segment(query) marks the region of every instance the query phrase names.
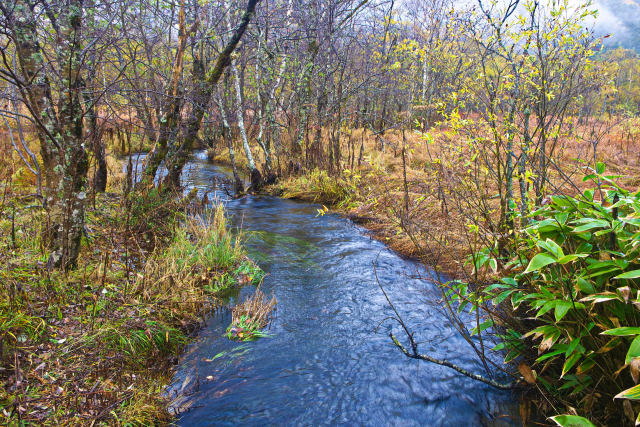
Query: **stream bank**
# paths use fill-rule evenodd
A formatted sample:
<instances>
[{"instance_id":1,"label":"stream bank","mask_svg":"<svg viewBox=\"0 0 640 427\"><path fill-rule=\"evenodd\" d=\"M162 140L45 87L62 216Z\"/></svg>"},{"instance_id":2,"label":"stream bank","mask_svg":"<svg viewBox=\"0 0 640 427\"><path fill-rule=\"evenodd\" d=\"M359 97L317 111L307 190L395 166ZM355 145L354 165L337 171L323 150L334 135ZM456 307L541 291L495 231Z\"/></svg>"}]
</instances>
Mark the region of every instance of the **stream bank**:
<instances>
[{"instance_id":1,"label":"stream bank","mask_svg":"<svg viewBox=\"0 0 640 427\"><path fill-rule=\"evenodd\" d=\"M0 425L31 423L41 425L161 425L170 423L174 416L168 410L164 389L172 378L173 368L185 346L204 324L207 317L221 305L219 294L238 283L247 283L260 270L247 257L243 245L236 245L236 235L231 233L220 207L204 221L185 215L184 211L196 209L187 200L161 196L156 190L123 196L120 189L122 177L112 176L109 193L97 194L87 207L87 233L76 268L67 272L46 269L47 255L40 244L41 224L47 219L42 211L33 207L34 201L22 195L32 193L34 188L14 186L5 196L6 207L13 205L12 217L4 216L0 221L0 254L2 291L0 297Z\"/></svg>"}]
</instances>

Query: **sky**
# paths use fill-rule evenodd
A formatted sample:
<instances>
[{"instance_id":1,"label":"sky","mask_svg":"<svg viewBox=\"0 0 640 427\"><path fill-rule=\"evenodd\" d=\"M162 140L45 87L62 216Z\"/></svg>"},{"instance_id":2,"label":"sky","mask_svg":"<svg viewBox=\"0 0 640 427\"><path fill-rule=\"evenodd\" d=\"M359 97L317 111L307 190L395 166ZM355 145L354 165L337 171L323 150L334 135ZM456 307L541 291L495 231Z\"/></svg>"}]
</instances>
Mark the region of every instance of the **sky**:
<instances>
[{"instance_id":1,"label":"sky","mask_svg":"<svg viewBox=\"0 0 640 427\"><path fill-rule=\"evenodd\" d=\"M621 46L629 48L634 48L640 52L640 0L595 0L593 5L599 12L594 27L595 32L599 35L611 34L611 37L606 40L606 44L611 47Z\"/></svg>"}]
</instances>

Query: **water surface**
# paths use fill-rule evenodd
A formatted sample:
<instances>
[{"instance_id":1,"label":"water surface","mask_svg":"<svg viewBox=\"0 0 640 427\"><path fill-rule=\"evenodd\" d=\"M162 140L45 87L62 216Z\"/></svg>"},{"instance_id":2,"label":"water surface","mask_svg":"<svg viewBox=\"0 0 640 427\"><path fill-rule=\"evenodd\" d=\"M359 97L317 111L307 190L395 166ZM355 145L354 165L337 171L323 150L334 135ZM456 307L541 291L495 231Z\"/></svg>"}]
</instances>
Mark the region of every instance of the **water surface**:
<instances>
[{"instance_id":1,"label":"water surface","mask_svg":"<svg viewBox=\"0 0 640 427\"><path fill-rule=\"evenodd\" d=\"M484 372L469 346L458 336L436 304L441 295L431 282L413 278L427 275L427 269L414 262L402 259L349 220L333 214L318 216L318 205L268 197L249 197L233 200L226 192L229 170L208 164L199 152L183 173L183 184L225 202L234 224L252 234L246 246L250 256L268 273L263 284L264 293L275 295L278 301L277 315L269 331L271 337L248 343L231 342L223 336L231 317L228 311L211 318L199 337L185 352L169 395L180 394L180 406L189 407L180 417L178 423L184 426L239 425L518 425L515 396L466 378L445 367L407 359L391 344L388 333L392 330L401 338L400 328L389 319L393 314L378 285L374 272L375 265L379 280L407 323L416 333L421 352L449 360L475 372ZM250 294L254 288L248 287L241 292L240 298Z\"/></svg>"}]
</instances>

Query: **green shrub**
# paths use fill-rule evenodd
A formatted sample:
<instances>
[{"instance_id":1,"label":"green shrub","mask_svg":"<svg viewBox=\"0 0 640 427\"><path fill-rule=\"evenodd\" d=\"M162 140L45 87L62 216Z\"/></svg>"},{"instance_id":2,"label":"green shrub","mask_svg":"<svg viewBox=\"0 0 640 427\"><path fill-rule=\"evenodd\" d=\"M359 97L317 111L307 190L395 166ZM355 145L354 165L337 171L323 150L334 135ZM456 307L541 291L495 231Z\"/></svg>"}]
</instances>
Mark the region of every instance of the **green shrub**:
<instances>
[{"instance_id":1,"label":"green shrub","mask_svg":"<svg viewBox=\"0 0 640 427\"><path fill-rule=\"evenodd\" d=\"M476 307L483 304L491 316L472 332L477 333L499 324L503 341L495 349L507 349L506 362L521 356L526 359L534 348L538 355L529 361L537 374L536 381L559 400L578 407L579 411L593 419L620 422L624 413L639 413L640 382L640 192L632 193L618 186L611 177L602 176L605 166L598 164L598 173L584 178L601 185L585 191L577 197L552 196L549 203L530 215L530 225L516 234L512 257L507 261L505 270L518 272L488 286L474 289L464 283L456 282L448 294L462 306L470 304ZM496 266L491 250L476 257L480 264ZM489 308L488 302L501 306L507 315Z\"/></svg>"}]
</instances>

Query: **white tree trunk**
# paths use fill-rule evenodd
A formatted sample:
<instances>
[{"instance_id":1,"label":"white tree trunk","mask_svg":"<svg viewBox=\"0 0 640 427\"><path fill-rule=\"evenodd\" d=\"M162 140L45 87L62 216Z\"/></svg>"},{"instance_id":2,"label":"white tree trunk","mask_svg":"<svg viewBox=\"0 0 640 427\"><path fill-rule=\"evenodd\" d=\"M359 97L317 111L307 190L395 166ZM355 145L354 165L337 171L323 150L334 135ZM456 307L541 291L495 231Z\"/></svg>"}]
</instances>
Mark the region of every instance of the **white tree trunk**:
<instances>
[{"instance_id":1,"label":"white tree trunk","mask_svg":"<svg viewBox=\"0 0 640 427\"><path fill-rule=\"evenodd\" d=\"M235 57L233 57L230 66L233 76L237 107L236 112L237 118L237 122L249 168L252 171L257 170L248 140L244 122L244 110L240 83L240 79ZM232 31L231 22L229 14L227 12L226 17L227 28L230 34Z\"/></svg>"}]
</instances>

